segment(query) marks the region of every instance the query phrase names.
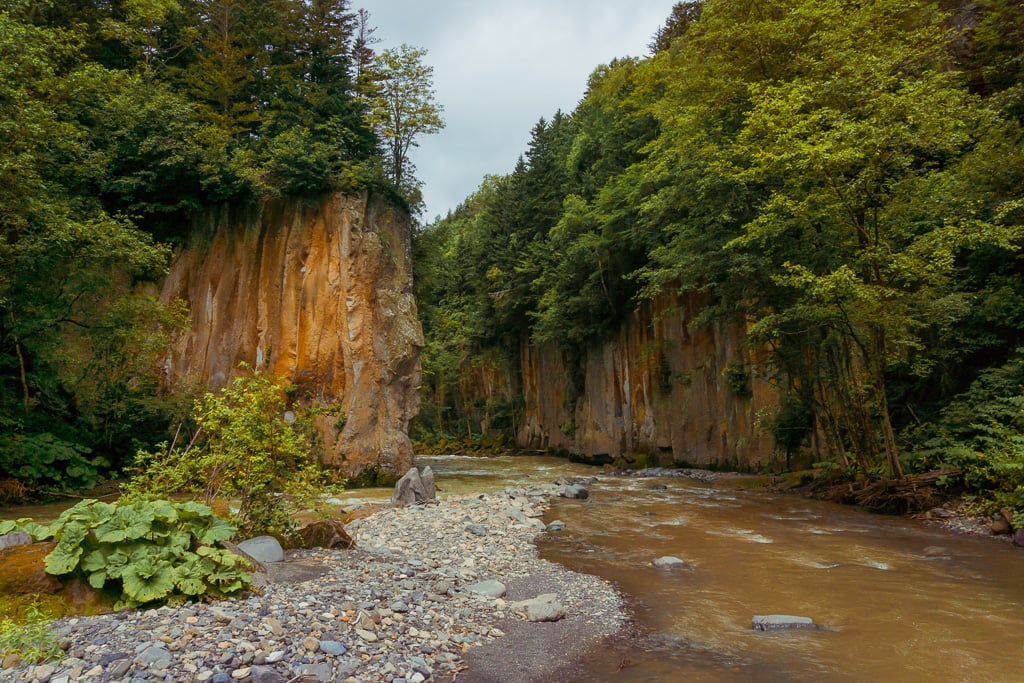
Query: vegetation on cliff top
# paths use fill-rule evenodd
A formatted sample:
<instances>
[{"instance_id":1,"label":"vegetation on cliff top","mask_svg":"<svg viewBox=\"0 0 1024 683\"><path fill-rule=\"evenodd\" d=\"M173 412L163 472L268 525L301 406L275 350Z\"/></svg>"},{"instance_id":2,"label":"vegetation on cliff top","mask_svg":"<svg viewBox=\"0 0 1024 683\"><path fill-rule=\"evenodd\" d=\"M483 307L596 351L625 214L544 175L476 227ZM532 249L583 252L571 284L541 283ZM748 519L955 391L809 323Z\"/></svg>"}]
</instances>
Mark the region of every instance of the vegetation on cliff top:
<instances>
[{"instance_id":1,"label":"vegetation on cliff top","mask_svg":"<svg viewBox=\"0 0 1024 683\"><path fill-rule=\"evenodd\" d=\"M161 364L168 337L188 321L180 305L162 306L142 285L163 275L173 243L186 239L194 213L219 201L249 201L269 197L314 197L327 190L379 189L415 207L420 203L418 184L405 155L415 138L442 125L421 50L404 49L398 62L374 53L368 13L351 11L348 0L130 0L64 2L12 0L0 7L0 306L0 490L16 500L26 484L38 491L87 487L137 450L163 438L167 424L186 411L187 398L177 404L162 392ZM422 118L419 128L396 130L396 122L382 111L381 98L407 97Z\"/></svg>"},{"instance_id":2,"label":"vegetation on cliff top","mask_svg":"<svg viewBox=\"0 0 1024 683\"><path fill-rule=\"evenodd\" d=\"M743 316L751 325L750 341L769 352L755 372L788 386L785 414L766 420L788 448L806 448L813 432L818 457L848 476L891 476L932 467L956 467L962 472L949 480L1024 510L1020 338L1024 325L1024 129L1024 12L1016 1L986 0L977 3L889 0L866 3L811 0L764 2L709 0L678 4L644 59L620 59L595 70L578 108L537 122L528 148L511 175L488 178L463 205L415 237L417 284L426 337L423 430L451 432L475 407L463 404L457 382L479 365L517 367L520 341L555 344L577 365L580 347L608 335L638 303L665 291L700 292L707 302L696 325ZM517 407L504 401L486 407L491 427L510 428Z\"/></svg>"}]
</instances>

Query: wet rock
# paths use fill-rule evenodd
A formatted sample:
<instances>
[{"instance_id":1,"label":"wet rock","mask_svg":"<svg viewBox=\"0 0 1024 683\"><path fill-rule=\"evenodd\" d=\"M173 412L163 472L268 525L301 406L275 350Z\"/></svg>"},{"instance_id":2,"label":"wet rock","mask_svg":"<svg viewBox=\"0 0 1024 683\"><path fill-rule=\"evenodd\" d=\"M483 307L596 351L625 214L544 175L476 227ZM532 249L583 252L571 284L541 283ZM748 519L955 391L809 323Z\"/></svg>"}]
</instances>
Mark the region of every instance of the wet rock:
<instances>
[{"instance_id":1,"label":"wet rock","mask_svg":"<svg viewBox=\"0 0 1024 683\"><path fill-rule=\"evenodd\" d=\"M1024 547L1024 529L1018 529L1015 533L1013 539L1014 545L1020 547Z\"/></svg>"},{"instance_id":2,"label":"wet rock","mask_svg":"<svg viewBox=\"0 0 1024 683\"><path fill-rule=\"evenodd\" d=\"M27 532L13 532L11 533L0 536L0 550L16 546L32 544L32 538Z\"/></svg>"},{"instance_id":3,"label":"wet rock","mask_svg":"<svg viewBox=\"0 0 1024 683\"><path fill-rule=\"evenodd\" d=\"M6 595L43 594L52 594L58 592L63 586L56 577L46 573L44 560L57 544L53 541L49 542L12 546L0 551L0 594Z\"/></svg>"},{"instance_id":4,"label":"wet rock","mask_svg":"<svg viewBox=\"0 0 1024 683\"><path fill-rule=\"evenodd\" d=\"M678 570L688 568L688 564L683 560L677 557L671 556L664 556L652 560L651 564L659 569L668 570Z\"/></svg>"},{"instance_id":5,"label":"wet rock","mask_svg":"<svg viewBox=\"0 0 1024 683\"><path fill-rule=\"evenodd\" d=\"M796 629L817 630L821 628L810 618L805 617L786 615L755 615L752 620L752 629L759 631L792 630Z\"/></svg>"},{"instance_id":6,"label":"wet rock","mask_svg":"<svg viewBox=\"0 0 1024 683\"><path fill-rule=\"evenodd\" d=\"M493 598L499 598L504 596L506 592L506 586L501 582L494 580L487 580L464 587L466 591Z\"/></svg>"},{"instance_id":7,"label":"wet rock","mask_svg":"<svg viewBox=\"0 0 1024 683\"><path fill-rule=\"evenodd\" d=\"M582 500L589 498L589 490L581 484L576 483L561 486L558 491L558 495L565 498Z\"/></svg>"},{"instance_id":8,"label":"wet rock","mask_svg":"<svg viewBox=\"0 0 1024 683\"><path fill-rule=\"evenodd\" d=\"M558 621L566 617L567 613L565 608L558 600L556 594L544 594L532 599L510 603L511 610L523 614L530 622L549 622Z\"/></svg>"},{"instance_id":9,"label":"wet rock","mask_svg":"<svg viewBox=\"0 0 1024 683\"><path fill-rule=\"evenodd\" d=\"M663 484L653 484L648 487L648 490L655 491L663 491L667 490L667 486Z\"/></svg>"},{"instance_id":10,"label":"wet rock","mask_svg":"<svg viewBox=\"0 0 1024 683\"><path fill-rule=\"evenodd\" d=\"M1012 526L1001 515L997 515L990 526L992 533L996 535L1001 535L1010 534L1012 531Z\"/></svg>"},{"instance_id":11,"label":"wet rock","mask_svg":"<svg viewBox=\"0 0 1024 683\"><path fill-rule=\"evenodd\" d=\"M322 520L312 523L299 530L298 534L302 542L301 547L306 549L313 548L351 548L354 542L345 529L343 524L337 520Z\"/></svg>"},{"instance_id":12,"label":"wet rock","mask_svg":"<svg viewBox=\"0 0 1024 683\"><path fill-rule=\"evenodd\" d=\"M928 515L929 517L937 519L947 519L951 518L955 516L953 512L945 508L940 507L936 507L929 510Z\"/></svg>"},{"instance_id":13,"label":"wet rock","mask_svg":"<svg viewBox=\"0 0 1024 683\"><path fill-rule=\"evenodd\" d=\"M566 523L560 520L554 520L547 526L547 530L553 532L563 531L566 527Z\"/></svg>"},{"instance_id":14,"label":"wet rock","mask_svg":"<svg viewBox=\"0 0 1024 683\"><path fill-rule=\"evenodd\" d=\"M258 562L265 563L282 562L285 558L284 551L279 541L271 536L259 536L254 538L245 540L238 544L238 548Z\"/></svg>"},{"instance_id":15,"label":"wet rock","mask_svg":"<svg viewBox=\"0 0 1024 683\"><path fill-rule=\"evenodd\" d=\"M429 466L424 469L423 475L414 467L410 468L396 484L391 500L392 504L398 506L407 506L436 500L436 493L432 471Z\"/></svg>"}]
</instances>

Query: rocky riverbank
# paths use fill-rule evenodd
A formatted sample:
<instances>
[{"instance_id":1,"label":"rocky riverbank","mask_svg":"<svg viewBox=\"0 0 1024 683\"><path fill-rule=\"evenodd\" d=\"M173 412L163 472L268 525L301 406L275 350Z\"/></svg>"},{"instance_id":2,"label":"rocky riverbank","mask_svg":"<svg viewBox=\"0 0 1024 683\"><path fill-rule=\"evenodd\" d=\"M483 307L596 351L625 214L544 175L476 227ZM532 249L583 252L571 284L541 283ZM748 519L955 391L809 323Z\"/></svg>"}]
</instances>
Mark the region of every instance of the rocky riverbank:
<instances>
[{"instance_id":1,"label":"rocky riverbank","mask_svg":"<svg viewBox=\"0 0 1024 683\"><path fill-rule=\"evenodd\" d=\"M357 547L348 551L318 550L289 552L289 562L318 577L299 583L272 583L244 599L61 620L53 624L67 656L59 663L0 668L0 681L51 683L79 681L257 683L334 681L408 683L428 681L541 681L572 668L574 660L625 626L623 600L610 584L592 576L574 573L539 558L533 540L547 528L540 518L558 487L551 485L447 499L440 503L388 509L348 525ZM550 595L538 604L529 602L542 594ZM517 663L510 665L513 646Z\"/></svg>"}]
</instances>

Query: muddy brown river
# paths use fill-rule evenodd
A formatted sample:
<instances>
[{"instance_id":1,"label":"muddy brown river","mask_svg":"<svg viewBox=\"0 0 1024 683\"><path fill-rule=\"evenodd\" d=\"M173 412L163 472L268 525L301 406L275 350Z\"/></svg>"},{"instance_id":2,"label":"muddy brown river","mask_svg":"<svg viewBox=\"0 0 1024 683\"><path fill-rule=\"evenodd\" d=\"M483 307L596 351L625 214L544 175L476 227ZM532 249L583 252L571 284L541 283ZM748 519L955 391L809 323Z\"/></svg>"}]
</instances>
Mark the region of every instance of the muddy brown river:
<instances>
[{"instance_id":1,"label":"muddy brown river","mask_svg":"<svg viewBox=\"0 0 1024 683\"><path fill-rule=\"evenodd\" d=\"M797 498L705 484L686 479L600 477L587 501L557 500L545 519L566 521L566 530L546 536L540 543L542 557L613 581L629 598L641 634L594 655L580 681L665 682L827 681L848 682L1024 681L1024 550L989 538L954 534L916 521L868 514L845 507ZM595 476L596 470L548 458L494 458L442 457L420 459L437 471L439 486L458 492L499 488L513 482L548 481L567 470L578 475ZM751 630L751 617L766 614L809 616L828 630L761 633ZM650 560L667 554L682 558L691 568L670 574L653 568Z\"/></svg>"},{"instance_id":2,"label":"muddy brown river","mask_svg":"<svg viewBox=\"0 0 1024 683\"><path fill-rule=\"evenodd\" d=\"M564 520L566 530L541 537L541 556L613 582L628 596L638 632L591 655L578 681L653 682L955 682L1024 682L1024 550L990 538L955 534L912 520L873 515L835 505L677 478L633 478L602 476L595 469L548 457L496 457L430 456L417 462L435 469L440 496L497 490L509 485L549 482L561 475L599 476L587 501L556 500L545 521ZM751 617L766 614L809 616L827 630L760 633L751 630ZM387 500L391 490L371 489L346 493L338 502L348 509L362 502ZM690 568L670 574L653 568L650 560L667 554L686 560ZM59 513L59 506L17 511L17 516L52 517Z\"/></svg>"}]
</instances>

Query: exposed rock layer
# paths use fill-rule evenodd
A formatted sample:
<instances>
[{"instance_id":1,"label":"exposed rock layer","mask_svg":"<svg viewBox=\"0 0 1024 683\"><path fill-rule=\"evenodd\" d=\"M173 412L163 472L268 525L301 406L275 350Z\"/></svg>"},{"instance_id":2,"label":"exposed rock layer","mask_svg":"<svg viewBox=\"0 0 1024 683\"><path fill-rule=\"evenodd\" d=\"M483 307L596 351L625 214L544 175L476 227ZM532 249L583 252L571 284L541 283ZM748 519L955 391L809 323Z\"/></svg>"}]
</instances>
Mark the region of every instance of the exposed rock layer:
<instances>
[{"instance_id":1,"label":"exposed rock layer","mask_svg":"<svg viewBox=\"0 0 1024 683\"><path fill-rule=\"evenodd\" d=\"M176 255L162 292L163 300L184 299L190 308L191 326L173 345L165 369L171 383L223 387L245 362L296 385L303 399L340 407L346 417L321 415L317 425L325 446L325 463L341 467L349 475L395 478L411 466L413 455L407 432L408 423L418 410L419 350L423 342L412 292L408 215L366 195L331 195L317 202L270 201L246 207L225 207L209 212L196 228L191 243Z\"/></svg>"},{"instance_id":2,"label":"exposed rock layer","mask_svg":"<svg viewBox=\"0 0 1024 683\"><path fill-rule=\"evenodd\" d=\"M771 415L777 410L780 392L771 382L750 375L752 353L742 321L692 327L693 317L701 308L699 296L662 295L630 316L610 340L584 348L578 367L553 346L522 345L518 367L503 373L493 369L470 368L460 384L464 405L494 404L496 399L522 404L522 412L516 415L516 442L523 447L535 449L562 449L602 460L644 454L651 463L752 469L767 462L777 453L771 433L757 424L759 414ZM488 415L477 416L486 429Z\"/></svg>"}]
</instances>

